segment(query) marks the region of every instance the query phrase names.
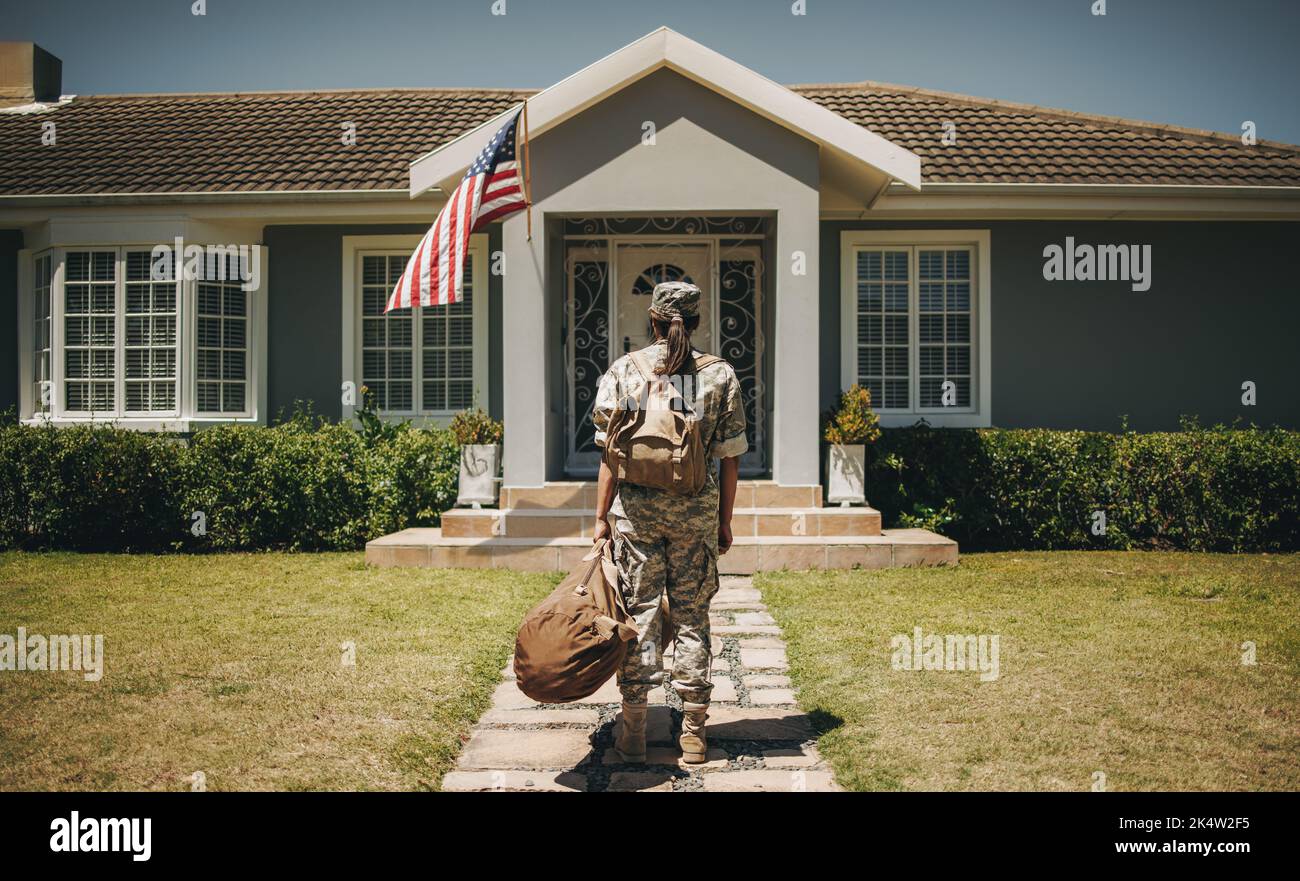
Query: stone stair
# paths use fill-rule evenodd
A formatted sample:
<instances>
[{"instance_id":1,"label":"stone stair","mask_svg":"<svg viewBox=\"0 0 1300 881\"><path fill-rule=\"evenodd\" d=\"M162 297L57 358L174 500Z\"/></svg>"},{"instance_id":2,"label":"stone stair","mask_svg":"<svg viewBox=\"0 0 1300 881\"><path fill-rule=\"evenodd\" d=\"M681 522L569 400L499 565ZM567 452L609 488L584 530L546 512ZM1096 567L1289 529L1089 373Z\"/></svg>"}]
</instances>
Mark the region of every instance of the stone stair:
<instances>
[{"instance_id":1,"label":"stone stair","mask_svg":"<svg viewBox=\"0 0 1300 881\"><path fill-rule=\"evenodd\" d=\"M734 547L719 559L719 571L727 575L784 569L835 569L954 564L957 560L957 543L931 532L918 529L883 530L880 513L869 507L822 507L821 486L781 486L772 481L742 480L738 485L733 521ZM539 487L504 487L499 509L456 508L442 514L442 528L412 528L371 541L366 546L366 562L380 566L499 567L536 571L569 570L589 550L594 526L596 483L588 481L552 482Z\"/></svg>"}]
</instances>

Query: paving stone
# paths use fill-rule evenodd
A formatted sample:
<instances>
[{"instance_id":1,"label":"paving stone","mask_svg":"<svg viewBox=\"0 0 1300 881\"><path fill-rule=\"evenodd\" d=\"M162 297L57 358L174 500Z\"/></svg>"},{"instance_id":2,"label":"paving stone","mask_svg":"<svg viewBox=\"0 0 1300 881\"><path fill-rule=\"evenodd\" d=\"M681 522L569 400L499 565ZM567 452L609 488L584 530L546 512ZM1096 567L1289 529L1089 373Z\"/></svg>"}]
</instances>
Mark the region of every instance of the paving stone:
<instances>
[{"instance_id":1,"label":"paving stone","mask_svg":"<svg viewBox=\"0 0 1300 881\"><path fill-rule=\"evenodd\" d=\"M812 739L813 734L809 718L795 708L765 708L753 707L745 708L720 705L710 709L706 732L708 737L720 740L768 740L801 741Z\"/></svg>"},{"instance_id":2,"label":"paving stone","mask_svg":"<svg viewBox=\"0 0 1300 881\"><path fill-rule=\"evenodd\" d=\"M711 748L707 751L705 764L688 764L682 761L682 755L678 747L657 747L647 746L645 765L664 765L680 767L684 769L717 770L726 768L728 761L728 753L720 748ZM623 764L621 759L614 750L610 749L604 753L603 764L608 765Z\"/></svg>"},{"instance_id":3,"label":"paving stone","mask_svg":"<svg viewBox=\"0 0 1300 881\"><path fill-rule=\"evenodd\" d=\"M791 689L775 688L761 688L749 690L749 697L752 704L759 706L773 706L788 705L793 706L796 702L794 693Z\"/></svg>"},{"instance_id":4,"label":"paving stone","mask_svg":"<svg viewBox=\"0 0 1300 881\"><path fill-rule=\"evenodd\" d=\"M727 702L735 702L739 700L739 696L735 684L729 677L720 676L713 679L713 688L711 694L712 701Z\"/></svg>"},{"instance_id":5,"label":"paving stone","mask_svg":"<svg viewBox=\"0 0 1300 881\"><path fill-rule=\"evenodd\" d=\"M571 771L551 772L498 770L494 771L451 771L442 778L442 790L448 792L517 791L558 792L587 792L587 778L585 774Z\"/></svg>"},{"instance_id":6,"label":"paving stone","mask_svg":"<svg viewBox=\"0 0 1300 881\"><path fill-rule=\"evenodd\" d=\"M788 663L785 650L772 648L764 649L747 649L741 648L741 663L746 667L755 670L784 670L788 668Z\"/></svg>"},{"instance_id":7,"label":"paving stone","mask_svg":"<svg viewBox=\"0 0 1300 881\"><path fill-rule=\"evenodd\" d=\"M612 792L619 791L623 792L636 791L671 791L674 775L665 772L645 771L635 772L615 772L611 774L607 790Z\"/></svg>"},{"instance_id":8,"label":"paving stone","mask_svg":"<svg viewBox=\"0 0 1300 881\"><path fill-rule=\"evenodd\" d=\"M709 616L709 622L711 627L724 627L733 624L729 615L712 613Z\"/></svg>"},{"instance_id":9,"label":"paving stone","mask_svg":"<svg viewBox=\"0 0 1300 881\"><path fill-rule=\"evenodd\" d=\"M492 703L492 708L509 709L520 709L537 707L538 703L527 697L518 687L517 683L513 681L507 681L498 685L493 694Z\"/></svg>"},{"instance_id":10,"label":"paving stone","mask_svg":"<svg viewBox=\"0 0 1300 881\"><path fill-rule=\"evenodd\" d=\"M782 649L786 648L786 644L783 639L776 637L755 637L751 638L742 638L737 641L741 649L756 649L771 648Z\"/></svg>"},{"instance_id":11,"label":"paving stone","mask_svg":"<svg viewBox=\"0 0 1300 881\"><path fill-rule=\"evenodd\" d=\"M765 625L724 625L712 627L712 633L723 636L732 635L771 635L775 636L780 634L779 626Z\"/></svg>"},{"instance_id":12,"label":"paving stone","mask_svg":"<svg viewBox=\"0 0 1300 881\"><path fill-rule=\"evenodd\" d=\"M753 769L703 775L702 779L705 791L718 792L820 792L839 791L833 780L831 772L823 770L798 770Z\"/></svg>"},{"instance_id":13,"label":"paving stone","mask_svg":"<svg viewBox=\"0 0 1300 881\"><path fill-rule=\"evenodd\" d=\"M513 660L507 662L506 666L502 669L502 678L507 681L511 681L517 679L513 667Z\"/></svg>"},{"instance_id":14,"label":"paving stone","mask_svg":"<svg viewBox=\"0 0 1300 881\"><path fill-rule=\"evenodd\" d=\"M783 688L788 688L791 684L789 677L783 674L754 674L741 677L744 684L748 689Z\"/></svg>"},{"instance_id":15,"label":"paving stone","mask_svg":"<svg viewBox=\"0 0 1300 881\"><path fill-rule=\"evenodd\" d=\"M759 612L740 612L735 614L735 623L742 626L759 625L773 625L776 623L770 614L765 611Z\"/></svg>"},{"instance_id":16,"label":"paving stone","mask_svg":"<svg viewBox=\"0 0 1300 881\"><path fill-rule=\"evenodd\" d=\"M780 748L763 750L762 755L768 768L806 768L818 765L821 761L821 757L814 745L801 748Z\"/></svg>"},{"instance_id":17,"label":"paving stone","mask_svg":"<svg viewBox=\"0 0 1300 881\"><path fill-rule=\"evenodd\" d=\"M751 587L728 587L725 583L714 596L713 602L726 602L730 603L745 602L761 602L761 593L756 589Z\"/></svg>"},{"instance_id":18,"label":"paving stone","mask_svg":"<svg viewBox=\"0 0 1300 881\"><path fill-rule=\"evenodd\" d=\"M731 601L720 601L715 598L711 603L710 608L711 611L766 611L767 607L763 603L756 601L741 602Z\"/></svg>"},{"instance_id":19,"label":"paving stone","mask_svg":"<svg viewBox=\"0 0 1300 881\"><path fill-rule=\"evenodd\" d=\"M591 752L590 731L585 729L545 729L533 730L480 728L474 731L461 756L459 766L461 770L526 769L570 769L580 763Z\"/></svg>"},{"instance_id":20,"label":"paving stone","mask_svg":"<svg viewBox=\"0 0 1300 881\"><path fill-rule=\"evenodd\" d=\"M730 663L724 658L714 657L711 663L711 672L719 672L726 673L730 671L731 667Z\"/></svg>"},{"instance_id":21,"label":"paving stone","mask_svg":"<svg viewBox=\"0 0 1300 881\"><path fill-rule=\"evenodd\" d=\"M518 709L494 708L488 710L480 720L480 724L495 726L511 725L566 724L595 726L599 720L599 713L594 709L554 709L550 708Z\"/></svg>"}]
</instances>

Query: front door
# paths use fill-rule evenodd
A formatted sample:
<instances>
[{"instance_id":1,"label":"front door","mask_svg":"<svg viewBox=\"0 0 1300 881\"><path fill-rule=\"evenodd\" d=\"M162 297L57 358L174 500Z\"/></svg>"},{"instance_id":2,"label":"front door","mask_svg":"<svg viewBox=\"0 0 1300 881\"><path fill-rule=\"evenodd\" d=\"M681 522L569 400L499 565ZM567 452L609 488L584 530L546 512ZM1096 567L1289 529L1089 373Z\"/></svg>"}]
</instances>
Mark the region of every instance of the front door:
<instances>
[{"instance_id":1,"label":"front door","mask_svg":"<svg viewBox=\"0 0 1300 881\"><path fill-rule=\"evenodd\" d=\"M649 344L651 334L647 311L655 285L664 281L686 281L701 287L700 324L691 337L695 348L725 357L738 372L747 419L750 450L740 463L743 475L764 476L768 469L765 445L767 421L765 343L763 297L763 244L759 229L728 230L729 235L675 235L659 232L666 224L647 220L646 225L656 227L653 234L620 234L620 227L606 228L597 221L573 221L574 232L566 236L565 324L567 476L590 479L599 465L599 451L594 444L591 414L600 377L618 357Z\"/></svg>"},{"instance_id":2,"label":"front door","mask_svg":"<svg viewBox=\"0 0 1300 881\"><path fill-rule=\"evenodd\" d=\"M711 266L711 248L710 244L618 244L616 264L619 277L615 289L615 315L613 336L618 342L614 358L650 344L652 336L647 312L654 287L661 282L682 281L695 284L701 289L700 324L691 339L697 348L709 352L717 351L713 333L714 323L713 283Z\"/></svg>"}]
</instances>

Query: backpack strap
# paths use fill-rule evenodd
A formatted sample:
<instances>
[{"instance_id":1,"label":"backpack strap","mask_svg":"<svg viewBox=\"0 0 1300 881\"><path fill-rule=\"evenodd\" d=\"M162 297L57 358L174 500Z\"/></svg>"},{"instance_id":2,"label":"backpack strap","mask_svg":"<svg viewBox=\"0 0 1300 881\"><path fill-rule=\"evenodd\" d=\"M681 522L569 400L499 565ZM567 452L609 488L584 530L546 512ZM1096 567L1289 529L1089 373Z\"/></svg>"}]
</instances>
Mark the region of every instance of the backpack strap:
<instances>
[{"instance_id":1,"label":"backpack strap","mask_svg":"<svg viewBox=\"0 0 1300 881\"><path fill-rule=\"evenodd\" d=\"M726 361L722 357L714 354L701 353L694 358L696 372L711 365Z\"/></svg>"},{"instance_id":2,"label":"backpack strap","mask_svg":"<svg viewBox=\"0 0 1300 881\"><path fill-rule=\"evenodd\" d=\"M645 382L649 383L654 373L652 366L646 361L642 350L636 350L628 353L629 358Z\"/></svg>"}]
</instances>

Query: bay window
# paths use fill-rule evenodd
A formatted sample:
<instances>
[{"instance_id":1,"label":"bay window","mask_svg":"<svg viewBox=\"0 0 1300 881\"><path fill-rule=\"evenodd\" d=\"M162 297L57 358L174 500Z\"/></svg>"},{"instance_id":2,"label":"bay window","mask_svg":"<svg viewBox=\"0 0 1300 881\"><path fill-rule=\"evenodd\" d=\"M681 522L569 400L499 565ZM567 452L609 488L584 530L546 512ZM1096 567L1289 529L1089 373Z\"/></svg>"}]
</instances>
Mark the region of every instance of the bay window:
<instances>
[{"instance_id":1,"label":"bay window","mask_svg":"<svg viewBox=\"0 0 1300 881\"><path fill-rule=\"evenodd\" d=\"M152 246L53 248L24 258L20 303L23 387L22 418L72 422L103 420L136 427L187 430L194 421L256 420L260 386L256 382L253 343L265 344L265 306L255 304L256 291L244 291L244 265L233 247L208 256L198 279L176 279L172 261L165 261L166 271L156 271Z\"/></svg>"}]
</instances>

